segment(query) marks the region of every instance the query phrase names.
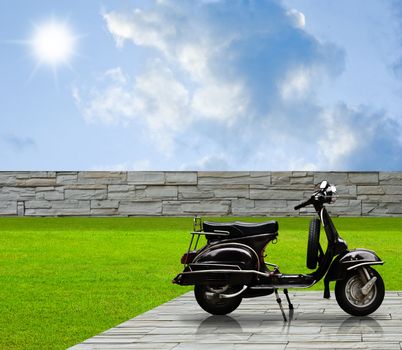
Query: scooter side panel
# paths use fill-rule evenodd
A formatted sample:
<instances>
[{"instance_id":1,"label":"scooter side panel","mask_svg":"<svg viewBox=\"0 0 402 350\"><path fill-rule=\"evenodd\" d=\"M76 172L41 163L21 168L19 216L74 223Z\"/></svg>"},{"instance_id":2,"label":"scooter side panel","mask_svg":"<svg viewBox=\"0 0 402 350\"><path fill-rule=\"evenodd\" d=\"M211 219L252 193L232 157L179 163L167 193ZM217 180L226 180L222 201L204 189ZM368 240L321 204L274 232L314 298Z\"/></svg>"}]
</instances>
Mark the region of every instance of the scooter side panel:
<instances>
[{"instance_id":1,"label":"scooter side panel","mask_svg":"<svg viewBox=\"0 0 402 350\"><path fill-rule=\"evenodd\" d=\"M232 242L212 245L201 251L195 258L192 263L187 266L184 271L175 278L172 282L182 285L207 284L205 285L221 285L230 284L234 285L241 284L251 284L257 276L252 272L258 270L259 266L259 259L257 254L252 248L240 243Z\"/></svg>"},{"instance_id":2,"label":"scooter side panel","mask_svg":"<svg viewBox=\"0 0 402 350\"><path fill-rule=\"evenodd\" d=\"M243 244L239 243L225 243L221 244L217 244L210 247L201 252L198 256L195 257L193 263L221 264L238 266L239 269L244 270L258 270L259 266L259 259L257 253L251 248Z\"/></svg>"}]
</instances>

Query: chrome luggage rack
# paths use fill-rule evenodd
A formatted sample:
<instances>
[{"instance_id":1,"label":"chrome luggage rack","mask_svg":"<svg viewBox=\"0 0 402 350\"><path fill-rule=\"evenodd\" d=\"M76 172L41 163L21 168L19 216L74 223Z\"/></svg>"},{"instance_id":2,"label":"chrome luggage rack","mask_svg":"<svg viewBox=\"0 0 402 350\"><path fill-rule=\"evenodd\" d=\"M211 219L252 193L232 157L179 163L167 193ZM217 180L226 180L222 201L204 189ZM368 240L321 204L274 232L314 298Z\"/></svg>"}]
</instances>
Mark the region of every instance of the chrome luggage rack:
<instances>
[{"instance_id":1,"label":"chrome luggage rack","mask_svg":"<svg viewBox=\"0 0 402 350\"><path fill-rule=\"evenodd\" d=\"M211 236L226 236L230 234L230 232L228 231L220 230L216 230L213 232L204 232L203 229L203 222L202 217L194 216L193 223L193 232L190 232L191 236L190 244L189 245L186 256L187 256L185 264L187 263L187 260L191 252L196 252L197 248L199 242L200 236L206 235ZM195 241L195 244L193 245L195 235L197 237Z\"/></svg>"}]
</instances>

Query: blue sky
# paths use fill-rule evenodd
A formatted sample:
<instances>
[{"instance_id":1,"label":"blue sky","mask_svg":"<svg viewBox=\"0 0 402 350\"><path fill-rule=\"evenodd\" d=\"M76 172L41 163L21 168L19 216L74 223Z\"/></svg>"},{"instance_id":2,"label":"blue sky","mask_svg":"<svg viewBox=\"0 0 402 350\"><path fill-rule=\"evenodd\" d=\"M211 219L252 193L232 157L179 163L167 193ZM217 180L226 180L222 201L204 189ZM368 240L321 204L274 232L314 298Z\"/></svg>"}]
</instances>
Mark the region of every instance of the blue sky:
<instances>
[{"instance_id":1,"label":"blue sky","mask_svg":"<svg viewBox=\"0 0 402 350\"><path fill-rule=\"evenodd\" d=\"M319 170L401 170L402 166L402 20L402 6L396 1L352 0L221 1L217 0L96 1L37 1L8 0L0 2L0 104L1 108L0 151L0 170Z\"/></svg>"}]
</instances>

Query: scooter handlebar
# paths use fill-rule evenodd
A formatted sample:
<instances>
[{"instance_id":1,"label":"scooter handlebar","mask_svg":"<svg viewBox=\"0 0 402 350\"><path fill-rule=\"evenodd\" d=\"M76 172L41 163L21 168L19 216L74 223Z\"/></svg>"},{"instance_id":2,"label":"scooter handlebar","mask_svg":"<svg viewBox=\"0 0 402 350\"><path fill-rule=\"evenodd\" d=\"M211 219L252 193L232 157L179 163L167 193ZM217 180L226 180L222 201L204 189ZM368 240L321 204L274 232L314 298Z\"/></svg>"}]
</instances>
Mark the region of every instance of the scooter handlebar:
<instances>
[{"instance_id":1,"label":"scooter handlebar","mask_svg":"<svg viewBox=\"0 0 402 350\"><path fill-rule=\"evenodd\" d=\"M294 210L297 210L301 208L305 207L310 204L311 204L311 197L310 199L294 207Z\"/></svg>"}]
</instances>

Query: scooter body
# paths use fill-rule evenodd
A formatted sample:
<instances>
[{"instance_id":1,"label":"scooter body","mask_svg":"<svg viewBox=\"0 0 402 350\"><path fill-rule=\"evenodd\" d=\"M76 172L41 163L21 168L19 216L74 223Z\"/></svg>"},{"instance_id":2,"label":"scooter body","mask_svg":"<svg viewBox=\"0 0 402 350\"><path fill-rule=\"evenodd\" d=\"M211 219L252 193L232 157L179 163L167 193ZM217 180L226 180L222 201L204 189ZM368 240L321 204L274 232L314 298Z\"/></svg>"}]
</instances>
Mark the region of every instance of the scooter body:
<instances>
[{"instance_id":1,"label":"scooter body","mask_svg":"<svg viewBox=\"0 0 402 350\"><path fill-rule=\"evenodd\" d=\"M313 205L318 215L318 219L313 219L310 224L307 258L307 266L315 271L307 274L282 274L277 265L264 261L264 252L268 245L276 242L278 235L278 223L274 221L253 224L240 222L227 223L203 222L200 218L196 218L189 248L182 258L185 270L174 278L173 283L181 285L194 285L196 298L201 307L212 314L225 314L234 310L240 303L242 298L262 296L276 293L278 302L281 303L276 290L283 288L290 308L291 304L287 292L287 288L308 288L324 278L324 297L330 298L329 285L330 281L336 281L337 285L335 289L338 303L348 314L365 315L374 311L381 304L384 293L384 287L381 277L371 266L384 263L372 250L361 249L349 250L347 244L339 235L324 205L331 202L336 190L324 180L319 188L309 200L295 207L297 209L309 205ZM325 253L320 245L320 226L323 227L328 243ZM203 248L197 250L198 241L203 234L208 242Z\"/></svg>"}]
</instances>

